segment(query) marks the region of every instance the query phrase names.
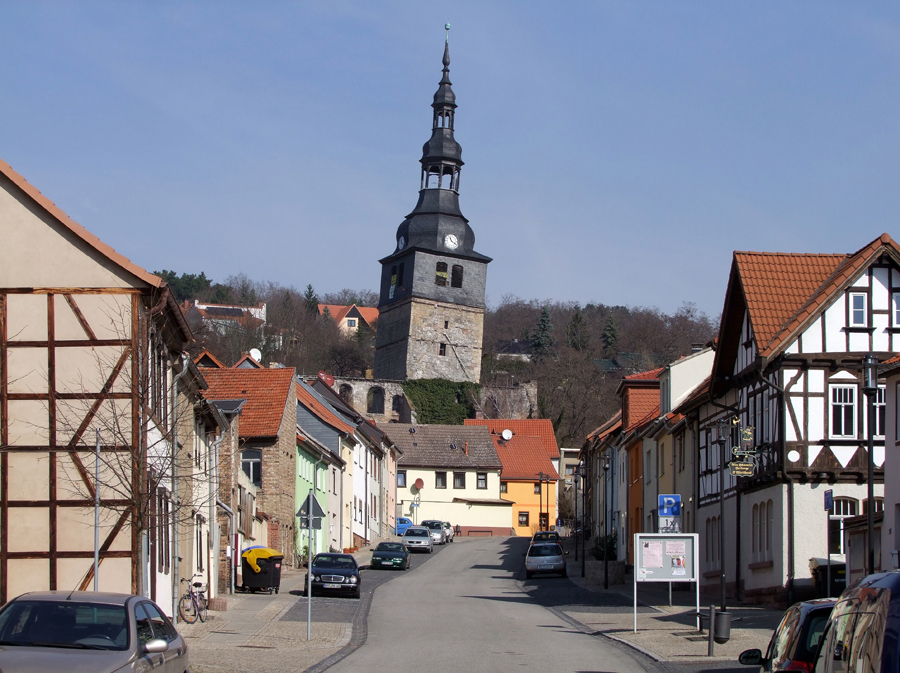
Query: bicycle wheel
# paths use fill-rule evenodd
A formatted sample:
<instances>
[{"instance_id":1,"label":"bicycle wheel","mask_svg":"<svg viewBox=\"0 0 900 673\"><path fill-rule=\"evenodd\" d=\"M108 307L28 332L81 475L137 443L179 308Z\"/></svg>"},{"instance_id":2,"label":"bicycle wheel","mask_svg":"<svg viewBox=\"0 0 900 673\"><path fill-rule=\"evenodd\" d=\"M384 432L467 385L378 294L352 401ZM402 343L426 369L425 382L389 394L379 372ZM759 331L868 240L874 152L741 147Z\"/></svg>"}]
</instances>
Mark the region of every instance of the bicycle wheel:
<instances>
[{"instance_id":1,"label":"bicycle wheel","mask_svg":"<svg viewBox=\"0 0 900 673\"><path fill-rule=\"evenodd\" d=\"M184 622L191 624L195 623L198 618L198 612L197 605L193 597L189 594L184 594L180 600L178 608L179 614Z\"/></svg>"},{"instance_id":2,"label":"bicycle wheel","mask_svg":"<svg viewBox=\"0 0 900 673\"><path fill-rule=\"evenodd\" d=\"M206 597L201 595L197 597L198 611L198 615L201 622L205 622L207 617L208 609L208 601Z\"/></svg>"}]
</instances>

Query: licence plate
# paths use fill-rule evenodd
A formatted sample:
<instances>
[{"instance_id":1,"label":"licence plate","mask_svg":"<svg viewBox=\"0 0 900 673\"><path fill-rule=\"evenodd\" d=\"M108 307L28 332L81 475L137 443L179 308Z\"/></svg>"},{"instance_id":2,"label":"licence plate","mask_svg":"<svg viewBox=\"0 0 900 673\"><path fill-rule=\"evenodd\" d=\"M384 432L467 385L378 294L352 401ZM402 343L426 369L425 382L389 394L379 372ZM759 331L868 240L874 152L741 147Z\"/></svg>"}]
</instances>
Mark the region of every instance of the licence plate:
<instances>
[{"instance_id":1,"label":"licence plate","mask_svg":"<svg viewBox=\"0 0 900 673\"><path fill-rule=\"evenodd\" d=\"M338 589L342 587L342 585L340 584L325 584L324 583L323 588L328 589Z\"/></svg>"},{"instance_id":2,"label":"licence plate","mask_svg":"<svg viewBox=\"0 0 900 673\"><path fill-rule=\"evenodd\" d=\"M553 568L553 566L551 565L539 565L538 568L544 570L549 570Z\"/></svg>"}]
</instances>

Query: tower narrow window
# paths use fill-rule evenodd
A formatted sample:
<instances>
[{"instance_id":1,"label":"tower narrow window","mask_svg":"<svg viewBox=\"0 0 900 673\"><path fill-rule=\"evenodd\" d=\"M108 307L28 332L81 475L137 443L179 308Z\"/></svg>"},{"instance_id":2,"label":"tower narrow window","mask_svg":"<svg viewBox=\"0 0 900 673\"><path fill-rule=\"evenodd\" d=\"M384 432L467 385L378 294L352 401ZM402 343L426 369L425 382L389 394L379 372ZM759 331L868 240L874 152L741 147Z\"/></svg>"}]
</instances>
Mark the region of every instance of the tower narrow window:
<instances>
[{"instance_id":1,"label":"tower narrow window","mask_svg":"<svg viewBox=\"0 0 900 673\"><path fill-rule=\"evenodd\" d=\"M463 283L463 267L460 265L453 265L452 269L451 280L451 287L457 288L461 288Z\"/></svg>"},{"instance_id":2,"label":"tower narrow window","mask_svg":"<svg viewBox=\"0 0 900 673\"><path fill-rule=\"evenodd\" d=\"M437 262L436 269L435 284L439 286L446 286L448 279L448 267L447 263L443 262Z\"/></svg>"},{"instance_id":3,"label":"tower narrow window","mask_svg":"<svg viewBox=\"0 0 900 673\"><path fill-rule=\"evenodd\" d=\"M404 283L404 264L405 263L401 262L398 267L397 278L397 286L402 287Z\"/></svg>"},{"instance_id":4,"label":"tower narrow window","mask_svg":"<svg viewBox=\"0 0 900 673\"><path fill-rule=\"evenodd\" d=\"M446 356L446 348L447 344L445 343L440 343L439 346L439 355L442 356Z\"/></svg>"},{"instance_id":5,"label":"tower narrow window","mask_svg":"<svg viewBox=\"0 0 900 673\"><path fill-rule=\"evenodd\" d=\"M384 390L379 387L374 387L369 389L367 396L367 413L374 414L384 414Z\"/></svg>"}]
</instances>

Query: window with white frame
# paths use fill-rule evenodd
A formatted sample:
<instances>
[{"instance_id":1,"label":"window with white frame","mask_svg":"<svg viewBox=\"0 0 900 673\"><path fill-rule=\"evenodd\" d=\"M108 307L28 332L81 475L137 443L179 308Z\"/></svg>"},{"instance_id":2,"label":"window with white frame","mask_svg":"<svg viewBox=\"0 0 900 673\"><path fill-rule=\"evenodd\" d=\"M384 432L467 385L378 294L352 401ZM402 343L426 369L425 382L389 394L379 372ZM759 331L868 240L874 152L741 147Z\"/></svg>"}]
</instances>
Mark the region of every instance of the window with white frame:
<instances>
[{"instance_id":1,"label":"window with white frame","mask_svg":"<svg viewBox=\"0 0 900 673\"><path fill-rule=\"evenodd\" d=\"M833 506L829 513L828 547L830 554L844 554L843 520L858 514L858 501L852 498L844 497L836 497L833 502Z\"/></svg>"},{"instance_id":2,"label":"window with white frame","mask_svg":"<svg viewBox=\"0 0 900 673\"><path fill-rule=\"evenodd\" d=\"M772 540L774 520L774 502L770 499L754 505L752 509L751 530L752 536L751 540L752 562L758 562L772 560Z\"/></svg>"},{"instance_id":3,"label":"window with white frame","mask_svg":"<svg viewBox=\"0 0 900 673\"><path fill-rule=\"evenodd\" d=\"M856 436L855 420L856 416L856 399L857 387L853 385L831 385L830 390L831 397L830 434L831 438L852 438Z\"/></svg>"},{"instance_id":4,"label":"window with white frame","mask_svg":"<svg viewBox=\"0 0 900 673\"><path fill-rule=\"evenodd\" d=\"M892 306L893 326L896 327L900 326L900 293L894 293L892 296Z\"/></svg>"},{"instance_id":5,"label":"window with white frame","mask_svg":"<svg viewBox=\"0 0 900 673\"><path fill-rule=\"evenodd\" d=\"M885 432L886 408L886 388L880 385L877 390L874 402L876 422L875 425L875 434L877 437L884 438Z\"/></svg>"},{"instance_id":6,"label":"window with white frame","mask_svg":"<svg viewBox=\"0 0 900 673\"><path fill-rule=\"evenodd\" d=\"M867 294L863 293L849 293L849 325L852 327L864 327L868 326L867 315Z\"/></svg>"}]
</instances>

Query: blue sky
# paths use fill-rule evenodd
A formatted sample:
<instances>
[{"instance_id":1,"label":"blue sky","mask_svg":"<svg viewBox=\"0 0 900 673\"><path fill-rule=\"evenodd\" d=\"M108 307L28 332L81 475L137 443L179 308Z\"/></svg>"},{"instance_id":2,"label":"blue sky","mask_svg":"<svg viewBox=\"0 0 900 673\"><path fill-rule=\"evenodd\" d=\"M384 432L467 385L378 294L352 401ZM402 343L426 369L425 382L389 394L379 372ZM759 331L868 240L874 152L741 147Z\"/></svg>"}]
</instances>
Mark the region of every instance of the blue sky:
<instances>
[{"instance_id":1,"label":"blue sky","mask_svg":"<svg viewBox=\"0 0 900 673\"><path fill-rule=\"evenodd\" d=\"M146 268L205 273L217 281L242 271L252 278L325 291L378 287L379 258L393 252L395 229L416 204L421 147L430 135L431 99L440 77L445 21L451 22L451 77L459 106L455 132L464 152L460 206L476 232L478 251L493 257L488 276L488 301L495 305L504 296L658 307L667 312L690 300L712 315L720 313L733 250L851 253L885 231L898 238L900 203L900 6L891 3L803 2L382 2L29 2L6 1L0 9L0 156L68 213L113 247Z\"/></svg>"}]
</instances>

